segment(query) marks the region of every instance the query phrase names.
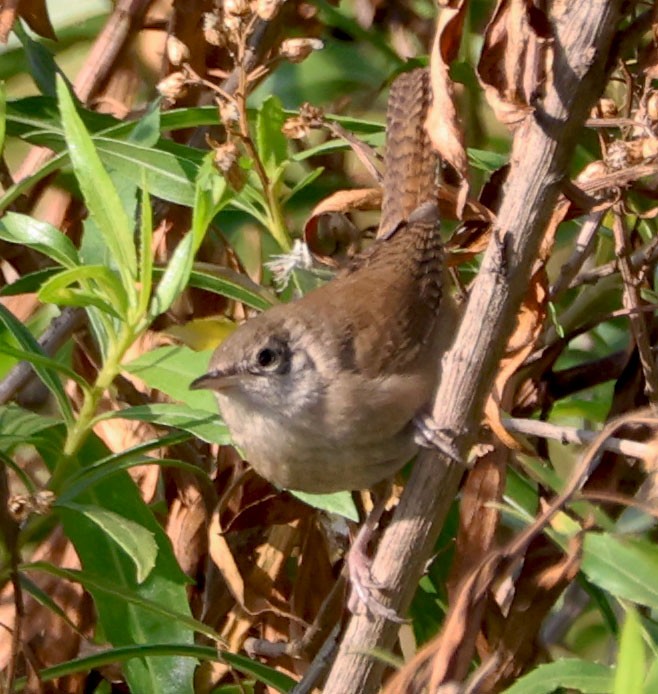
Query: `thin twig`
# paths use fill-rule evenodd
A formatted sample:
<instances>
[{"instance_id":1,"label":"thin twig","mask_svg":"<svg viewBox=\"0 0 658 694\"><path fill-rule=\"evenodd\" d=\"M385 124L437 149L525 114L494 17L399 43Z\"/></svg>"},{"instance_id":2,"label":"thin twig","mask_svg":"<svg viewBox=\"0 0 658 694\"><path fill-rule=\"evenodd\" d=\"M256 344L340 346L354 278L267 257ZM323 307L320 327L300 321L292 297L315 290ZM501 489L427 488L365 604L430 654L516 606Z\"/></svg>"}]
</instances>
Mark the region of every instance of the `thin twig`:
<instances>
[{"instance_id":1,"label":"thin twig","mask_svg":"<svg viewBox=\"0 0 658 694\"><path fill-rule=\"evenodd\" d=\"M562 267L559 275L556 281L550 290L550 297L551 301L555 301L570 285L573 279L578 273L586 259L591 253L593 249L597 231L599 227L604 214L603 210L598 210L589 214L582 226L576 240L574 251L572 255Z\"/></svg>"},{"instance_id":2,"label":"thin twig","mask_svg":"<svg viewBox=\"0 0 658 694\"><path fill-rule=\"evenodd\" d=\"M564 444L573 444L584 445L591 444L596 440L600 433L563 425L557 425L542 421L516 418L504 418L503 423L505 429L511 433L517 433L559 441ZM608 437L601 446L602 450L637 458L645 461L654 459L656 454L654 446L626 439Z\"/></svg>"},{"instance_id":3,"label":"thin twig","mask_svg":"<svg viewBox=\"0 0 658 694\"><path fill-rule=\"evenodd\" d=\"M609 276L619 271L619 264L617 258L594 269L582 272L574 278L568 288L573 289L585 284L592 284L604 277ZM645 266L653 264L658 258L658 237L654 237L643 247L633 252L630 259L632 269L636 272Z\"/></svg>"}]
</instances>

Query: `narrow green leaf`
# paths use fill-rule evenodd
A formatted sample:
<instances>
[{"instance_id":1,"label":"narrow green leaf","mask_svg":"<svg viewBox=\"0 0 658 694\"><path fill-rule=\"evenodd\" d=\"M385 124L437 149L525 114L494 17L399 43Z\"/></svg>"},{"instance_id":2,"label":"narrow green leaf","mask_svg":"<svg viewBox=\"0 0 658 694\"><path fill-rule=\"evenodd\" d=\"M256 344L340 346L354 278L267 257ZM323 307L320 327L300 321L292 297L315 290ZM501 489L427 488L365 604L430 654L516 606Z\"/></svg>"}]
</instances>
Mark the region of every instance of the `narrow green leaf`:
<instances>
[{"instance_id":1,"label":"narrow green leaf","mask_svg":"<svg viewBox=\"0 0 658 694\"><path fill-rule=\"evenodd\" d=\"M39 291L39 297L43 302L63 305L94 306L120 320L126 320L128 299L123 286L114 272L108 267L101 265L86 265L73 269L63 271L47 280ZM82 284L82 289L72 289L70 285L78 282Z\"/></svg>"},{"instance_id":2,"label":"narrow green leaf","mask_svg":"<svg viewBox=\"0 0 658 694\"><path fill-rule=\"evenodd\" d=\"M288 159L288 142L281 129L285 120L285 116L280 99L270 94L263 102L258 110L256 125L256 139L257 151L270 178L274 178L274 173L279 166Z\"/></svg>"},{"instance_id":3,"label":"narrow green leaf","mask_svg":"<svg viewBox=\"0 0 658 694\"><path fill-rule=\"evenodd\" d=\"M103 162L137 185L141 185L143 172L146 172L148 187L151 194L168 201L190 207L194 204L194 182L199 170L199 163L158 149L131 142L124 142L108 138L96 137L94 143Z\"/></svg>"},{"instance_id":4,"label":"narrow green leaf","mask_svg":"<svg viewBox=\"0 0 658 694\"><path fill-rule=\"evenodd\" d=\"M645 605L658 610L658 584L655 579L658 574L658 548L655 544L639 539L624 537L616 537L610 534L589 532L585 537L582 570L592 583L609 592L618 598L630 600L641 605Z\"/></svg>"},{"instance_id":5,"label":"narrow green leaf","mask_svg":"<svg viewBox=\"0 0 658 694\"><path fill-rule=\"evenodd\" d=\"M55 156L44 164L33 174L22 179L8 189L0 198L0 213L4 210L18 198L32 189L34 185L62 167L68 160L68 153L60 153Z\"/></svg>"},{"instance_id":6,"label":"narrow green leaf","mask_svg":"<svg viewBox=\"0 0 658 694\"><path fill-rule=\"evenodd\" d=\"M103 166L89 134L85 128L64 82L58 76L57 91L64 130L72 164L90 214L98 226L122 276L124 287L129 296L134 295L134 284L136 277L136 255L133 237L133 224L126 214L119 197L110 177Z\"/></svg>"},{"instance_id":7,"label":"narrow green leaf","mask_svg":"<svg viewBox=\"0 0 658 694\"><path fill-rule=\"evenodd\" d=\"M182 404L158 403L160 404L143 405L105 413L102 419L119 418L148 422L159 425L181 429L206 442L227 445L231 445L231 437L226 426L217 413L194 409Z\"/></svg>"},{"instance_id":8,"label":"narrow green leaf","mask_svg":"<svg viewBox=\"0 0 658 694\"><path fill-rule=\"evenodd\" d=\"M5 343L0 346L0 353L10 355L21 361L26 361L34 366L38 366L43 369L47 369L55 373L59 373L71 379L84 390L88 389L88 384L83 378L72 369L66 365L56 360L39 353L26 349L16 348L11 345Z\"/></svg>"},{"instance_id":9,"label":"narrow green leaf","mask_svg":"<svg viewBox=\"0 0 658 694\"><path fill-rule=\"evenodd\" d=\"M125 587L118 586L102 574L94 575L84 571L59 567L44 561L37 561L24 564L20 566L20 571L38 571L79 583L91 592L96 591L122 599L126 602L138 606L144 610L184 625L198 632L219 643L223 643L222 637L209 626L186 614L178 612L132 591L128 590L124 593Z\"/></svg>"},{"instance_id":10,"label":"narrow green leaf","mask_svg":"<svg viewBox=\"0 0 658 694\"><path fill-rule=\"evenodd\" d=\"M176 248L168 264L163 273L154 293L149 312L151 318L155 318L168 310L184 289L189 279L194 255L194 237L189 231Z\"/></svg>"},{"instance_id":11,"label":"narrow green leaf","mask_svg":"<svg viewBox=\"0 0 658 694\"><path fill-rule=\"evenodd\" d=\"M150 644L126 646L108 649L89 656L74 659L46 668L39 669L39 677L41 682L46 682L66 676L90 671L118 663L126 663L132 659L153 658L157 657L176 656L207 660L219 660L217 649L210 647L185 644L170 643L165 644ZM24 691L27 684L27 677L17 678L14 688L16 692Z\"/></svg>"},{"instance_id":12,"label":"narrow green leaf","mask_svg":"<svg viewBox=\"0 0 658 694\"><path fill-rule=\"evenodd\" d=\"M62 504L58 502L56 506L66 508L82 515L95 524L120 547L135 565L137 583L140 584L144 582L155 565L158 548L153 535L149 530L125 517L106 509L69 502Z\"/></svg>"},{"instance_id":13,"label":"narrow green leaf","mask_svg":"<svg viewBox=\"0 0 658 694\"><path fill-rule=\"evenodd\" d=\"M318 167L310 172L297 183L289 193L287 193L283 200L284 204L288 204L293 197L307 187L321 175L325 171L324 167Z\"/></svg>"},{"instance_id":14,"label":"narrow green leaf","mask_svg":"<svg viewBox=\"0 0 658 694\"><path fill-rule=\"evenodd\" d=\"M504 690L504 694L551 694L561 688L578 691L584 694L610 694L613 680L613 674L611 668L588 660L570 659L562 659L557 661L539 666L519 679L508 689Z\"/></svg>"},{"instance_id":15,"label":"narrow green leaf","mask_svg":"<svg viewBox=\"0 0 658 694\"><path fill-rule=\"evenodd\" d=\"M205 263L196 263L190 275L189 285L197 288L206 290L245 304L255 309L263 311L279 303L275 295L268 289L256 283L247 276L229 268L213 266ZM161 273L160 269L156 271L156 276Z\"/></svg>"},{"instance_id":16,"label":"narrow green leaf","mask_svg":"<svg viewBox=\"0 0 658 694\"><path fill-rule=\"evenodd\" d=\"M150 310L150 315L153 319L168 309L188 283L195 255L213 218L229 201L232 195L223 178L209 170L210 158L208 158L196 184L194 209L191 230L179 244L175 250L156 288Z\"/></svg>"},{"instance_id":17,"label":"narrow green leaf","mask_svg":"<svg viewBox=\"0 0 658 694\"><path fill-rule=\"evenodd\" d=\"M12 212L8 212L0 222L0 239L10 242L27 246L50 258L59 264L67 268L73 268L79 266L80 262L77 250L69 238L51 224L37 220L27 215Z\"/></svg>"},{"instance_id":18,"label":"narrow green leaf","mask_svg":"<svg viewBox=\"0 0 658 694\"><path fill-rule=\"evenodd\" d=\"M80 494L109 477L123 471L139 466L155 465L164 468L173 468L192 475L196 475L212 494L213 485L206 472L192 464L183 461L163 458L142 457L144 458L119 458L118 462L104 461L100 464L96 463L77 475L71 478L71 484L67 487L66 492L60 495L59 499L65 501L76 498ZM187 435L180 440L189 440L191 436Z\"/></svg>"},{"instance_id":19,"label":"narrow green leaf","mask_svg":"<svg viewBox=\"0 0 658 694\"><path fill-rule=\"evenodd\" d=\"M239 654L224 652L221 655L221 659L231 665L238 670L254 677L259 681L267 686L275 688L279 692L285 693L289 692L296 686L297 682L283 673L273 668Z\"/></svg>"},{"instance_id":20,"label":"narrow green leaf","mask_svg":"<svg viewBox=\"0 0 658 694\"><path fill-rule=\"evenodd\" d=\"M0 448L10 454L14 444L26 440L53 427L61 426L61 421L55 418L31 412L13 403L0 406L0 430L3 434L0 438Z\"/></svg>"},{"instance_id":21,"label":"narrow green leaf","mask_svg":"<svg viewBox=\"0 0 658 694\"><path fill-rule=\"evenodd\" d=\"M63 503L74 500L84 491L105 478L122 470L127 470L138 465L152 465L178 467L199 476L203 479L208 474L193 465L171 460L147 456L151 451L177 445L190 439L190 434L179 432L154 439L123 450L118 453L112 453L87 465L73 474L67 481L66 487L57 498ZM112 412L108 411L95 418L93 424L109 419Z\"/></svg>"},{"instance_id":22,"label":"narrow green leaf","mask_svg":"<svg viewBox=\"0 0 658 694\"><path fill-rule=\"evenodd\" d=\"M139 256L139 303L138 314L146 317L151 296L154 275L153 270L153 254L152 250L153 224L152 211L150 197L148 190L146 173L142 172L142 190L140 210L140 233Z\"/></svg>"},{"instance_id":23,"label":"narrow green leaf","mask_svg":"<svg viewBox=\"0 0 658 694\"><path fill-rule=\"evenodd\" d=\"M61 413L67 425L71 425L75 418L69 401L62 384L57 374L53 369L34 363L33 367L38 376L53 395L57 403ZM7 308L0 304L0 321L16 339L21 348L28 352L47 359L38 343L28 330L22 324ZM0 343L0 354L3 350L3 345Z\"/></svg>"},{"instance_id":24,"label":"narrow green leaf","mask_svg":"<svg viewBox=\"0 0 658 694\"><path fill-rule=\"evenodd\" d=\"M130 141L153 149L160 138L161 128L161 112L159 99L151 103L146 112L137 122L135 126L131 131L129 137Z\"/></svg>"},{"instance_id":25,"label":"narrow green leaf","mask_svg":"<svg viewBox=\"0 0 658 694\"><path fill-rule=\"evenodd\" d=\"M36 293L47 280L61 271L59 266L53 266L24 275L10 284L6 285L0 289L0 296L14 296L29 293Z\"/></svg>"},{"instance_id":26,"label":"narrow green leaf","mask_svg":"<svg viewBox=\"0 0 658 694\"><path fill-rule=\"evenodd\" d=\"M44 591L24 574L19 574L20 583L24 591L32 596L34 600L48 609L59 618L66 622L73 632L83 636L77 626L60 606Z\"/></svg>"},{"instance_id":27,"label":"narrow green leaf","mask_svg":"<svg viewBox=\"0 0 658 694\"><path fill-rule=\"evenodd\" d=\"M13 472L23 485L25 489L29 494L33 494L38 491L38 487L19 465L1 449L0 450L0 464ZM4 434L0 439L3 448L7 450L17 445L25 445L31 441L5 441ZM7 566L2 573L3 579L6 578L6 572Z\"/></svg>"},{"instance_id":28,"label":"narrow green leaf","mask_svg":"<svg viewBox=\"0 0 658 694\"><path fill-rule=\"evenodd\" d=\"M29 64L29 74L31 75L40 91L46 96L55 97L55 82L56 76L63 80L63 75L56 63L53 56L44 45L32 39L25 30L21 22L17 22L13 27L14 32L21 42Z\"/></svg>"},{"instance_id":29,"label":"narrow green leaf","mask_svg":"<svg viewBox=\"0 0 658 694\"><path fill-rule=\"evenodd\" d=\"M626 610L626 617L621 631L614 682L613 694L644 694L644 681L646 669L644 644L642 638L642 630L640 620L636 610L630 605Z\"/></svg>"},{"instance_id":30,"label":"narrow green leaf","mask_svg":"<svg viewBox=\"0 0 658 694\"><path fill-rule=\"evenodd\" d=\"M0 155L3 153L4 149L6 133L6 120L7 115L6 110L6 85L4 81L0 81Z\"/></svg>"}]
</instances>

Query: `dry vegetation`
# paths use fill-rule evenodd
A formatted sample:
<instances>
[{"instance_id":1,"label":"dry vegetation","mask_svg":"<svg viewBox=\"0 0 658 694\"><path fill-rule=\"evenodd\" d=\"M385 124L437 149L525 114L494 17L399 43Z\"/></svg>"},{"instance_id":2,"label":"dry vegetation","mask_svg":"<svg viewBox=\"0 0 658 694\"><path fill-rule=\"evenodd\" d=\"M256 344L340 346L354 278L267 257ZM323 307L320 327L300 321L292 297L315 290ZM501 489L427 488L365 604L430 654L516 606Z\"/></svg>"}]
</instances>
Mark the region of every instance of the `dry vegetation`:
<instances>
[{"instance_id":1,"label":"dry vegetation","mask_svg":"<svg viewBox=\"0 0 658 694\"><path fill-rule=\"evenodd\" d=\"M0 2L0 40L15 30L22 43L0 59L0 214L0 527L1 531L0 690L39 692L188 692L287 691L366 692L467 691L471 692L658 691L655 501L656 303L658 140L658 5L649 2L589 1L418 2L330 1L119 2L109 15L72 28L52 27L42 1ZM428 129L444 163L440 200L454 285L463 319L444 367L433 415L470 467L424 451L399 484L383 523L373 567L388 605L410 618L405 625L346 611L342 566L357 510L350 494L303 500L258 478L233 448L210 395L187 390L206 365L211 349L237 321L315 285L372 237L381 200L381 152L386 86L408 64L423 64L428 55L434 96ZM76 50L68 77L76 104L53 59ZM33 96L22 98L28 73ZM23 23L45 41L28 38Z\"/></svg>"}]
</instances>

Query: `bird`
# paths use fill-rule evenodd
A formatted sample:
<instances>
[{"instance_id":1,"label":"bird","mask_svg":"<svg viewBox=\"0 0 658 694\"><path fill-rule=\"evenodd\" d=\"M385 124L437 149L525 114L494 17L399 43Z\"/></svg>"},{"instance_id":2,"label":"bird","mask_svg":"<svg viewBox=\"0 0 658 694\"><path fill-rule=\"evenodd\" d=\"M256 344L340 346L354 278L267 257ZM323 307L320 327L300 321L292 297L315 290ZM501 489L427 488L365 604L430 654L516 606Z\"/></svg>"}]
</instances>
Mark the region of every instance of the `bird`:
<instances>
[{"instance_id":1,"label":"bird","mask_svg":"<svg viewBox=\"0 0 658 694\"><path fill-rule=\"evenodd\" d=\"M427 104L427 72L418 70L403 74L394 82L389 99L387 169L384 181L384 205L379 237L326 284L291 302L273 307L243 323L218 346L210 360L208 372L192 382L191 389L211 389L234 441L257 473L281 488L311 493L369 489L389 478L416 454L420 445L416 422L430 403L439 379L440 358L454 335L456 318L446 275L433 168L436 164L423 126Z\"/></svg>"}]
</instances>

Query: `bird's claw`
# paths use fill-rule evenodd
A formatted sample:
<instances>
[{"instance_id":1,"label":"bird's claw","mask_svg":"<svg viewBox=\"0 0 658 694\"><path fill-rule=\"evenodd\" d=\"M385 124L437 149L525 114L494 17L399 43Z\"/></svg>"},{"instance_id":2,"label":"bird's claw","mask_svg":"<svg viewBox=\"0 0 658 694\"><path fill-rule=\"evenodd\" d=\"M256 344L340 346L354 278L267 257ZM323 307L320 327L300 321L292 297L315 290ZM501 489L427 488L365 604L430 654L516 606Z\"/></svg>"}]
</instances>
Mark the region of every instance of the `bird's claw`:
<instances>
[{"instance_id":1,"label":"bird's claw","mask_svg":"<svg viewBox=\"0 0 658 694\"><path fill-rule=\"evenodd\" d=\"M438 429L430 414L420 414L415 417L414 422L415 429L414 438L415 443L423 448L436 449L460 465L465 464L462 457L454 442L454 437L449 431Z\"/></svg>"}]
</instances>

